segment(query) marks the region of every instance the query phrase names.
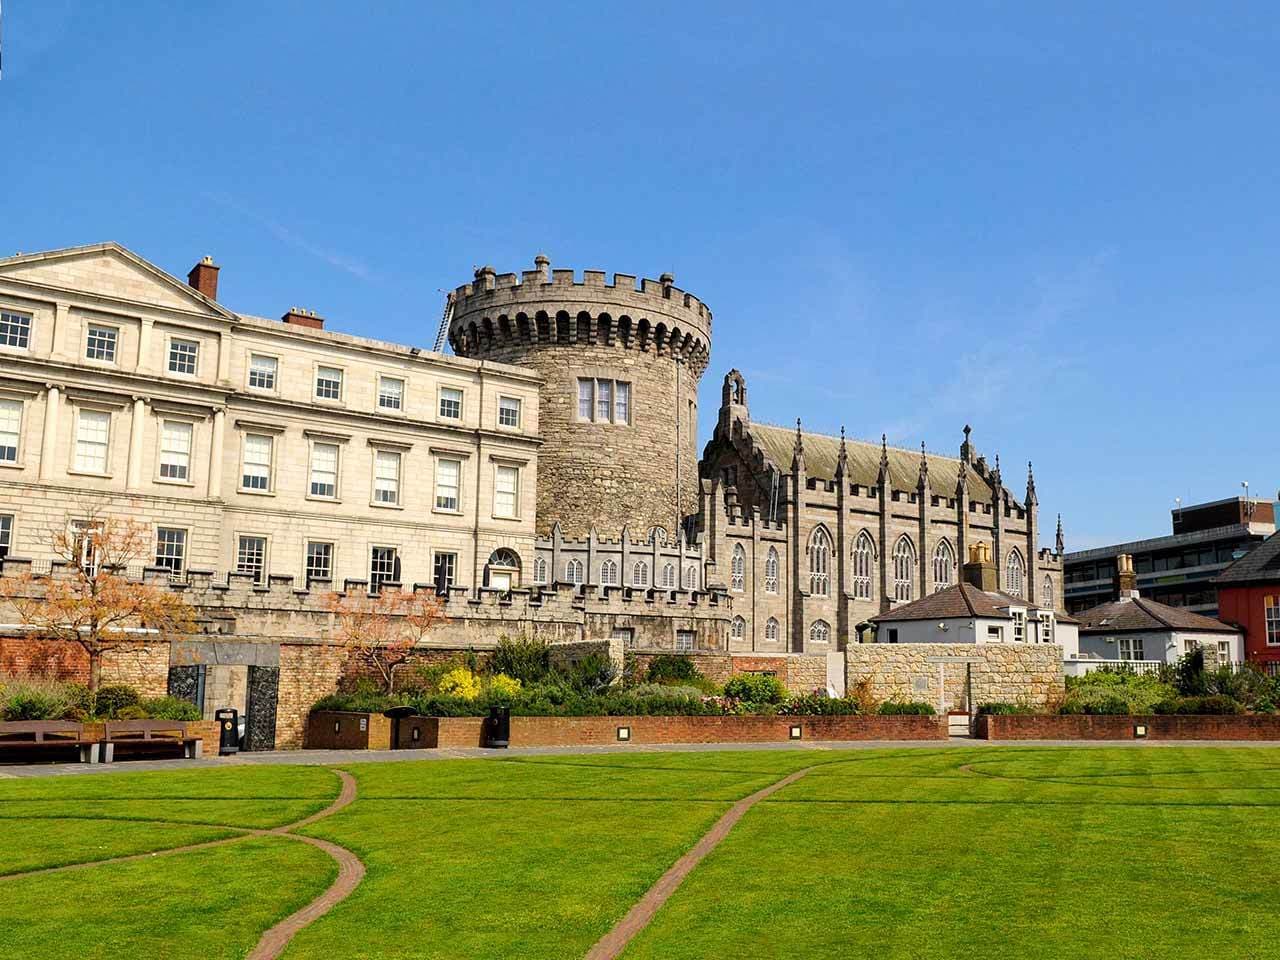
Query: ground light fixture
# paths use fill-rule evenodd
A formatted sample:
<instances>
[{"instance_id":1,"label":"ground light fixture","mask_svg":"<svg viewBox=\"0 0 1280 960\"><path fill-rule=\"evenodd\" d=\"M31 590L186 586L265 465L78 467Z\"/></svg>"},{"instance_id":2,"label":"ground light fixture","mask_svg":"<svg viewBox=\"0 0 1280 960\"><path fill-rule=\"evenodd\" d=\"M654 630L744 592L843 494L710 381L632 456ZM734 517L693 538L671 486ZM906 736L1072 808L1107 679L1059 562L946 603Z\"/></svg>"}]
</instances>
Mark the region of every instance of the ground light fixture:
<instances>
[{"instance_id":1,"label":"ground light fixture","mask_svg":"<svg viewBox=\"0 0 1280 960\"><path fill-rule=\"evenodd\" d=\"M791 725L789 729L789 735L791 740L798 740L802 738L802 725Z\"/></svg>"},{"instance_id":2,"label":"ground light fixture","mask_svg":"<svg viewBox=\"0 0 1280 960\"><path fill-rule=\"evenodd\" d=\"M1147 737L1148 728L1146 724L1135 724L1134 729L1134 737L1139 739Z\"/></svg>"},{"instance_id":3,"label":"ground light fixture","mask_svg":"<svg viewBox=\"0 0 1280 960\"><path fill-rule=\"evenodd\" d=\"M616 737L618 742L629 742L631 738L631 728L628 726L618 726L616 729Z\"/></svg>"}]
</instances>

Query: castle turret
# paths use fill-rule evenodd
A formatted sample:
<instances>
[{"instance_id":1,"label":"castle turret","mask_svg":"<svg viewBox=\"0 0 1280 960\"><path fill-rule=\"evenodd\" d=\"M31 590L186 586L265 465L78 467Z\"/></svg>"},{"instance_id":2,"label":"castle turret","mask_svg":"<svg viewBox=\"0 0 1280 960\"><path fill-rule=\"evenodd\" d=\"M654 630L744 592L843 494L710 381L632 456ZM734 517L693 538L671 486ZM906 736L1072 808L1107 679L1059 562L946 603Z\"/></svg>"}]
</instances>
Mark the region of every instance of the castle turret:
<instances>
[{"instance_id":1,"label":"castle turret","mask_svg":"<svg viewBox=\"0 0 1280 960\"><path fill-rule=\"evenodd\" d=\"M603 271L585 271L580 282L571 270L549 270L549 259L539 255L532 272L497 274L490 266L476 270L474 282L456 289L449 341L457 355L532 367L543 376L538 424L545 443L539 453L537 533L545 534L558 519L566 536L582 537L594 526L603 535L615 535L625 524L640 530L658 525L675 533L684 517L698 510L697 388L710 356L711 312L701 301L675 287L670 273L655 281L617 273L609 284Z\"/></svg>"}]
</instances>

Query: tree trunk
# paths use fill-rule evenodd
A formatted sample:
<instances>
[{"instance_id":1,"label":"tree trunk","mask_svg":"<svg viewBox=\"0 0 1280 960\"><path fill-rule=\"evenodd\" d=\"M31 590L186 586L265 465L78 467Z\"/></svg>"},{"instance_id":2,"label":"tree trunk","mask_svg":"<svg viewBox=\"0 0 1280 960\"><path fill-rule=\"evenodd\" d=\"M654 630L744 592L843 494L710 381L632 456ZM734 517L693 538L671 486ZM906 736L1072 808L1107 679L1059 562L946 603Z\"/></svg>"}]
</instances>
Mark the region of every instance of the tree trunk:
<instances>
[{"instance_id":1,"label":"tree trunk","mask_svg":"<svg viewBox=\"0 0 1280 960\"><path fill-rule=\"evenodd\" d=\"M102 655L101 651L89 651L89 677L88 688L91 693L96 692L99 687L101 679Z\"/></svg>"}]
</instances>

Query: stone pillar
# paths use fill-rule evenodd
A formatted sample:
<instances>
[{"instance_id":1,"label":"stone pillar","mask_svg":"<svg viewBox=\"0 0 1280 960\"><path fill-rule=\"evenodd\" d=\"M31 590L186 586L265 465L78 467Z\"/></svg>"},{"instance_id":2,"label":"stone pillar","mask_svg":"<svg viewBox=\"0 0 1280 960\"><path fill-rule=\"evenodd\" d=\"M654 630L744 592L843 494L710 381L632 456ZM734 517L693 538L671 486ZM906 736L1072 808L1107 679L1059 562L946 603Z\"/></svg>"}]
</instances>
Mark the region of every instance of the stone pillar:
<instances>
[{"instance_id":1,"label":"stone pillar","mask_svg":"<svg viewBox=\"0 0 1280 960\"><path fill-rule=\"evenodd\" d=\"M139 373L149 372L153 370L151 347L151 342L154 324L154 320L144 317L141 321L138 344L137 362L136 366Z\"/></svg>"},{"instance_id":2,"label":"stone pillar","mask_svg":"<svg viewBox=\"0 0 1280 960\"><path fill-rule=\"evenodd\" d=\"M229 378L229 355L231 336L229 331L224 330L219 333L217 367L217 381L224 384Z\"/></svg>"},{"instance_id":3,"label":"stone pillar","mask_svg":"<svg viewBox=\"0 0 1280 960\"><path fill-rule=\"evenodd\" d=\"M142 477L143 446L146 420L146 398L134 396L133 401L130 430L126 487L131 491L140 488Z\"/></svg>"},{"instance_id":4,"label":"stone pillar","mask_svg":"<svg viewBox=\"0 0 1280 960\"><path fill-rule=\"evenodd\" d=\"M208 481L208 498L217 499L222 496L222 483L225 435L225 409L219 408L214 410L213 419Z\"/></svg>"},{"instance_id":5,"label":"stone pillar","mask_svg":"<svg viewBox=\"0 0 1280 960\"><path fill-rule=\"evenodd\" d=\"M58 301L55 305L53 326L51 331L50 354L51 358L58 358L63 356L62 345L69 323L69 316L70 304Z\"/></svg>"},{"instance_id":6,"label":"stone pillar","mask_svg":"<svg viewBox=\"0 0 1280 960\"><path fill-rule=\"evenodd\" d=\"M39 472L39 479L48 481L53 478L54 459L56 450L60 400L60 391L57 385L47 384L43 428L41 442Z\"/></svg>"}]
</instances>

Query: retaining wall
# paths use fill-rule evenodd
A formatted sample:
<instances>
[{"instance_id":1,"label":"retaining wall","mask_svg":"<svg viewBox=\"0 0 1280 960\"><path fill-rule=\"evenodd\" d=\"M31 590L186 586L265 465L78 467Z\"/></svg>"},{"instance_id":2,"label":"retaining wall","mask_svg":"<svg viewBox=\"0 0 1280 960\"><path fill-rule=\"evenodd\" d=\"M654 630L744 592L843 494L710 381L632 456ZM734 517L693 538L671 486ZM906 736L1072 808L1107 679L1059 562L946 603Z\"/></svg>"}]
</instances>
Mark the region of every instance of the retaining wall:
<instances>
[{"instance_id":1,"label":"retaining wall","mask_svg":"<svg viewBox=\"0 0 1280 960\"><path fill-rule=\"evenodd\" d=\"M977 719L975 735L982 740L1126 740L1143 739L1136 736L1135 727L1146 726L1145 740L1216 740L1261 741L1280 740L1280 715L1204 716L1159 715L1147 716L1040 715L1021 716L982 716Z\"/></svg>"}]
</instances>

